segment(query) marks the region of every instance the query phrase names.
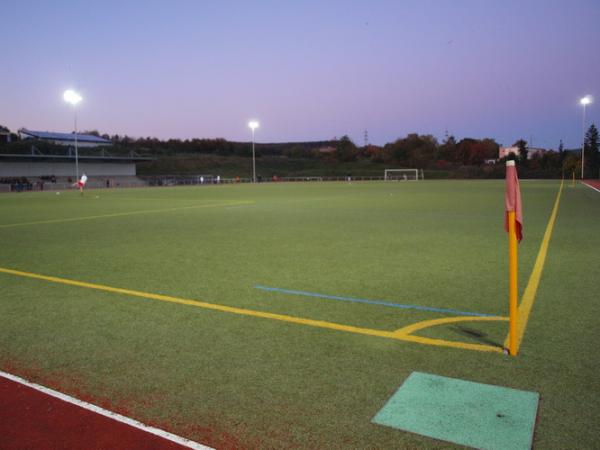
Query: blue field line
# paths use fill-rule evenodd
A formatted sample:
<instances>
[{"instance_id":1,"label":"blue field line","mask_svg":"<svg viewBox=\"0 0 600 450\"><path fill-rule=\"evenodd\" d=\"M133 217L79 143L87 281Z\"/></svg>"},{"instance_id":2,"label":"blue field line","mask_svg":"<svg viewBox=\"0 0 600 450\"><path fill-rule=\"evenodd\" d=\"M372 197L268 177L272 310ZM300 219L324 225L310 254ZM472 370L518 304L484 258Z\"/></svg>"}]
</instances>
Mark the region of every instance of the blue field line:
<instances>
[{"instance_id":1,"label":"blue field line","mask_svg":"<svg viewBox=\"0 0 600 450\"><path fill-rule=\"evenodd\" d=\"M334 300L379 305L404 309L411 309L432 312L444 313L465 316L486 317L495 317L498 315L492 314L488 314L468 312L451 309L429 307L416 305L400 304L390 302L350 297L334 296L310 292L286 289L271 287L260 285L255 285L255 288L266 291L282 293L294 295L306 296Z\"/></svg>"}]
</instances>

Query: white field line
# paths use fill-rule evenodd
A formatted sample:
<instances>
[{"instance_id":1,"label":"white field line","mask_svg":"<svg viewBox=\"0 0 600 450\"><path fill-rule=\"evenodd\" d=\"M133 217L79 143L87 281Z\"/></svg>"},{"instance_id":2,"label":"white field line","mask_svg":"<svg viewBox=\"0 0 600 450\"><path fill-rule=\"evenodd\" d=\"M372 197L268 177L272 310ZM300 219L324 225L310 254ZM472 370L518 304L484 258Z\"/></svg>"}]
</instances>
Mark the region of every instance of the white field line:
<instances>
[{"instance_id":1,"label":"white field line","mask_svg":"<svg viewBox=\"0 0 600 450\"><path fill-rule=\"evenodd\" d=\"M600 192L600 189L598 189L584 182L581 183L588 187L598 192Z\"/></svg>"},{"instance_id":2,"label":"white field line","mask_svg":"<svg viewBox=\"0 0 600 450\"><path fill-rule=\"evenodd\" d=\"M130 418L75 398L43 386L33 383L14 375L0 371L0 376L24 385L48 395L72 404L130 426L160 437L186 447L199 450L214 450L214 449L154 427L149 426Z\"/></svg>"}]
</instances>

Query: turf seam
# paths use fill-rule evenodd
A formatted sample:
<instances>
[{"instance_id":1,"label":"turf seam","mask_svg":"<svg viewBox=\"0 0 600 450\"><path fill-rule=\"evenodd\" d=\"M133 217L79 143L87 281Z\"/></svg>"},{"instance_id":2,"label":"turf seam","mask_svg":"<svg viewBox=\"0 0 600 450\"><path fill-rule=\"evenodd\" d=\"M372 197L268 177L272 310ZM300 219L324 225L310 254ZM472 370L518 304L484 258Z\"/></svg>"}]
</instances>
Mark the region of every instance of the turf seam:
<instances>
[{"instance_id":1,"label":"turf seam","mask_svg":"<svg viewBox=\"0 0 600 450\"><path fill-rule=\"evenodd\" d=\"M0 228L10 228L22 226L37 225L61 223L70 222L90 220L128 216L143 214L147 214L178 211L203 208L220 207L226 207L244 205L249 205L255 203L252 201L242 201L238 202L229 202L213 204L206 204L160 209L134 211L90 216L56 219L8 224L0 225Z\"/></svg>"},{"instance_id":2,"label":"turf seam","mask_svg":"<svg viewBox=\"0 0 600 450\"><path fill-rule=\"evenodd\" d=\"M461 315L459 316L490 317L495 317L498 315L491 314L468 312L452 309L431 307L407 304L402 304L379 300L373 300L361 298L329 295L311 292L264 286L265 285L255 285L256 289L267 291L302 296L341 301L378 305L403 309L411 309L423 311Z\"/></svg>"}]
</instances>

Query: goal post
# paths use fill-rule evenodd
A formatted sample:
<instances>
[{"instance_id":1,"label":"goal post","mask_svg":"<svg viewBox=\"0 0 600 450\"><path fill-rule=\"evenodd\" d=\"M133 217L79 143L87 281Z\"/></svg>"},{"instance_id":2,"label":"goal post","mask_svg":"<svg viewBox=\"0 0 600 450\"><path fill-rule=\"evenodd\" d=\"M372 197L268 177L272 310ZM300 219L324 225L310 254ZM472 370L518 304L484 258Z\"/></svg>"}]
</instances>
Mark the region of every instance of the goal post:
<instances>
[{"instance_id":1,"label":"goal post","mask_svg":"<svg viewBox=\"0 0 600 450\"><path fill-rule=\"evenodd\" d=\"M389 181L416 181L423 178L422 173L420 178L419 169L385 169L384 174L384 180Z\"/></svg>"}]
</instances>

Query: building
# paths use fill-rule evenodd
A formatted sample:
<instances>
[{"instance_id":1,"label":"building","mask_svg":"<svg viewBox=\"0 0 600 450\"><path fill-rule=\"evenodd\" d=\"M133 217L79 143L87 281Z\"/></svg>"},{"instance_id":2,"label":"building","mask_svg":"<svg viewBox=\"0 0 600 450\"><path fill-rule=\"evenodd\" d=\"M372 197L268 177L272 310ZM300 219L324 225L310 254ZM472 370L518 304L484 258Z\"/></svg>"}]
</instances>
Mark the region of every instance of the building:
<instances>
[{"instance_id":1,"label":"building","mask_svg":"<svg viewBox=\"0 0 600 450\"><path fill-rule=\"evenodd\" d=\"M332 146L323 146L325 147L320 147L318 150L319 153L324 154L331 154L335 152L336 150L336 148Z\"/></svg>"},{"instance_id":2,"label":"building","mask_svg":"<svg viewBox=\"0 0 600 450\"><path fill-rule=\"evenodd\" d=\"M136 163L154 160L155 157L142 156L134 152L124 152L111 149L112 142L100 137L91 135L77 134L77 156L74 150L75 144L75 134L65 133L42 132L20 129L19 134L23 141L32 144L25 149L21 148L9 153L4 152L0 153L0 177L59 177L73 179L76 174L75 163L77 159L79 174L84 173L91 177L136 177ZM35 145L39 142L46 142L62 147L48 149L41 145Z\"/></svg>"},{"instance_id":3,"label":"building","mask_svg":"<svg viewBox=\"0 0 600 450\"><path fill-rule=\"evenodd\" d=\"M78 148L86 148L112 145L111 141L94 135L67 133L48 132L27 130L28 129L19 129L19 135L22 140L33 140L42 141L58 145L69 146L74 146L76 141Z\"/></svg>"},{"instance_id":4,"label":"building","mask_svg":"<svg viewBox=\"0 0 600 450\"><path fill-rule=\"evenodd\" d=\"M499 152L499 159L507 157L510 153L514 153L518 157L520 156L520 152L519 147L515 146L509 147L500 147ZM535 155L541 156L549 150L541 148L528 147L527 150L528 150L527 157L528 160L534 158Z\"/></svg>"},{"instance_id":5,"label":"building","mask_svg":"<svg viewBox=\"0 0 600 450\"><path fill-rule=\"evenodd\" d=\"M547 150L542 148L528 147L528 159L531 159L535 157L541 157L550 150Z\"/></svg>"},{"instance_id":6,"label":"building","mask_svg":"<svg viewBox=\"0 0 600 450\"><path fill-rule=\"evenodd\" d=\"M515 146L507 147L502 147L502 145L499 149L499 154L498 159L506 158L510 153L513 153L516 157L520 156L520 152L519 147Z\"/></svg>"},{"instance_id":7,"label":"building","mask_svg":"<svg viewBox=\"0 0 600 450\"><path fill-rule=\"evenodd\" d=\"M11 142L11 134L9 130L7 129L3 129L0 125L0 142L8 143Z\"/></svg>"}]
</instances>

